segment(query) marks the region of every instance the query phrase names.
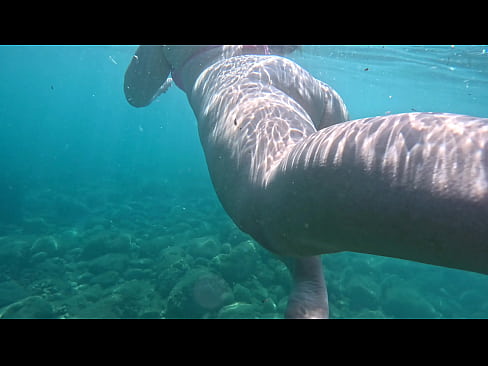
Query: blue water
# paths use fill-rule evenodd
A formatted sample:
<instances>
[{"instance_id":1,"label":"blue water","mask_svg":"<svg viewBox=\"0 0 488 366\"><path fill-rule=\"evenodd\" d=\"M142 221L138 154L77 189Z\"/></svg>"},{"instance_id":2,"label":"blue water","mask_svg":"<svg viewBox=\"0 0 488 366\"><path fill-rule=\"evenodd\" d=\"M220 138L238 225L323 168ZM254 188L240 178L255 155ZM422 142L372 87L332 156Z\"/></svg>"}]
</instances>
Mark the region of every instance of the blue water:
<instances>
[{"instance_id":1,"label":"blue water","mask_svg":"<svg viewBox=\"0 0 488 366\"><path fill-rule=\"evenodd\" d=\"M1 317L96 318L218 318L233 317L281 318L291 281L283 264L238 230L222 209L212 188L198 137L195 119L183 92L174 86L147 108L137 109L127 104L122 90L124 72L137 46L0 46L0 309ZM414 111L448 112L488 117L488 46L446 46L306 46L289 57L340 92L349 109L351 119ZM332 318L488 317L488 276L405 261L352 253L323 256Z\"/></svg>"}]
</instances>

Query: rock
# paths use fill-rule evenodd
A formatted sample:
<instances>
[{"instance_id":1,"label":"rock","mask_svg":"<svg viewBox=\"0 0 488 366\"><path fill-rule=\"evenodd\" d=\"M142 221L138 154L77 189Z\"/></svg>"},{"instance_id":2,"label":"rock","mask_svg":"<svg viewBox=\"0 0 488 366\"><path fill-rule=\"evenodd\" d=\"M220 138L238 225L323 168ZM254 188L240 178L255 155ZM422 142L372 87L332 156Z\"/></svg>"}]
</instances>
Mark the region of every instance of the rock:
<instances>
[{"instance_id":1,"label":"rock","mask_svg":"<svg viewBox=\"0 0 488 366\"><path fill-rule=\"evenodd\" d=\"M251 290L251 295L253 298L253 302L261 303L270 297L269 292L267 287L264 287L258 279L259 278L253 278L247 281L246 282L247 288Z\"/></svg>"},{"instance_id":2,"label":"rock","mask_svg":"<svg viewBox=\"0 0 488 366\"><path fill-rule=\"evenodd\" d=\"M111 253L128 253L132 249L133 243L133 238L128 234L122 234L104 230L95 230L86 235L83 239L84 245L81 255L81 259L90 259Z\"/></svg>"},{"instance_id":3,"label":"rock","mask_svg":"<svg viewBox=\"0 0 488 366\"><path fill-rule=\"evenodd\" d=\"M144 269L152 269L152 266L153 268L155 262L153 259L149 258L140 258L132 260L129 262L131 268Z\"/></svg>"},{"instance_id":4,"label":"rock","mask_svg":"<svg viewBox=\"0 0 488 366\"><path fill-rule=\"evenodd\" d=\"M221 248L221 252L224 254L230 254L230 253L232 249L232 248L231 244L230 244L226 242L227 243L223 243Z\"/></svg>"},{"instance_id":5,"label":"rock","mask_svg":"<svg viewBox=\"0 0 488 366\"><path fill-rule=\"evenodd\" d=\"M48 254L45 252L39 252L32 255L30 260L31 264L37 264L42 262L48 258Z\"/></svg>"},{"instance_id":6,"label":"rock","mask_svg":"<svg viewBox=\"0 0 488 366\"><path fill-rule=\"evenodd\" d=\"M380 289L379 285L372 281L371 278L364 275L356 275L349 280L343 291L344 295L348 298L351 308L356 310L363 309L375 309L379 306Z\"/></svg>"},{"instance_id":7,"label":"rock","mask_svg":"<svg viewBox=\"0 0 488 366\"><path fill-rule=\"evenodd\" d=\"M471 313L479 310L485 301L487 295L479 290L468 289L465 291L463 291L459 297L458 303L459 303L462 309L463 313L467 316Z\"/></svg>"},{"instance_id":8,"label":"rock","mask_svg":"<svg viewBox=\"0 0 488 366\"><path fill-rule=\"evenodd\" d=\"M235 224L231 221L227 215L224 215L219 226L220 232L220 237L223 242L228 242L233 244L238 243L249 240L249 236L237 228Z\"/></svg>"},{"instance_id":9,"label":"rock","mask_svg":"<svg viewBox=\"0 0 488 366\"><path fill-rule=\"evenodd\" d=\"M81 234L80 233L77 229L73 228L73 229L63 231L56 235L56 239L61 248L61 249L72 250L76 248L79 248L80 242L80 238Z\"/></svg>"},{"instance_id":10,"label":"rock","mask_svg":"<svg viewBox=\"0 0 488 366\"><path fill-rule=\"evenodd\" d=\"M204 269L194 269L188 271L185 275L173 288L169 294L165 316L167 318L200 318L205 314L211 311L216 311L221 307L232 302L234 298L230 287L225 280L216 274Z\"/></svg>"},{"instance_id":11,"label":"rock","mask_svg":"<svg viewBox=\"0 0 488 366\"><path fill-rule=\"evenodd\" d=\"M79 247L68 250L67 253L66 252L65 257L71 261L75 260L75 261L79 260L81 256L83 251L82 248Z\"/></svg>"},{"instance_id":12,"label":"rock","mask_svg":"<svg viewBox=\"0 0 488 366\"><path fill-rule=\"evenodd\" d=\"M160 236L152 238L153 239L143 240L139 243L140 247L139 252L141 256L151 258L157 257L160 252L165 249L174 244L174 241L170 235L166 235L164 236Z\"/></svg>"},{"instance_id":13,"label":"rock","mask_svg":"<svg viewBox=\"0 0 488 366\"><path fill-rule=\"evenodd\" d=\"M193 262L191 266L195 268L198 267L203 267L207 268L209 267L211 262L208 259L200 257L197 257Z\"/></svg>"},{"instance_id":14,"label":"rock","mask_svg":"<svg viewBox=\"0 0 488 366\"><path fill-rule=\"evenodd\" d=\"M132 268L128 268L123 277L127 280L140 279L144 279L151 278L153 274L151 270L149 269Z\"/></svg>"},{"instance_id":15,"label":"rock","mask_svg":"<svg viewBox=\"0 0 488 366\"><path fill-rule=\"evenodd\" d=\"M74 318L107 319L120 318L121 314L119 308L121 302L121 298L115 295L111 295L102 298L95 302L88 304L82 308L75 314L73 316Z\"/></svg>"},{"instance_id":16,"label":"rock","mask_svg":"<svg viewBox=\"0 0 488 366\"><path fill-rule=\"evenodd\" d=\"M183 220L178 220L174 222L174 223L170 228L169 226L167 231L176 237L176 242L181 242L185 239L189 239L189 236L193 233L193 229L194 229L190 224Z\"/></svg>"},{"instance_id":17,"label":"rock","mask_svg":"<svg viewBox=\"0 0 488 366\"><path fill-rule=\"evenodd\" d=\"M44 218L40 217L36 217L32 218L28 218L24 219L22 223L23 231L28 234L48 234L51 229L49 225L47 223Z\"/></svg>"},{"instance_id":18,"label":"rock","mask_svg":"<svg viewBox=\"0 0 488 366\"><path fill-rule=\"evenodd\" d=\"M251 303L252 301L252 295L250 290L242 285L238 283L234 285L233 290L234 296L236 301L238 302L247 303Z\"/></svg>"},{"instance_id":19,"label":"rock","mask_svg":"<svg viewBox=\"0 0 488 366\"><path fill-rule=\"evenodd\" d=\"M70 283L60 277L55 275L51 276L46 276L36 271L39 279L33 282L30 286L31 292L32 290L34 295L40 296L44 299L49 301L58 300L65 298L73 294L73 289Z\"/></svg>"},{"instance_id":20,"label":"rock","mask_svg":"<svg viewBox=\"0 0 488 366\"><path fill-rule=\"evenodd\" d=\"M99 274L95 276L90 279L90 283L94 285L97 284L104 288L106 288L114 285L117 284L120 279L120 275L119 272L113 270L109 270L107 271Z\"/></svg>"},{"instance_id":21,"label":"rock","mask_svg":"<svg viewBox=\"0 0 488 366\"><path fill-rule=\"evenodd\" d=\"M29 259L28 255L29 251L30 243L25 241L15 240L2 240L0 243L0 263L5 264L9 266L13 266L17 268L27 263Z\"/></svg>"},{"instance_id":22,"label":"rock","mask_svg":"<svg viewBox=\"0 0 488 366\"><path fill-rule=\"evenodd\" d=\"M160 318L160 314L162 306L162 302L158 295L154 292L154 288L151 282L144 280L132 280L123 283L113 290L113 294L119 296L121 300L118 306L121 316L125 318L138 318L143 317Z\"/></svg>"},{"instance_id":23,"label":"rock","mask_svg":"<svg viewBox=\"0 0 488 366\"><path fill-rule=\"evenodd\" d=\"M94 215L90 215L85 221L83 226L86 230L90 229L94 229L96 228L104 230L108 230L111 228L112 224L111 220L105 217L101 216Z\"/></svg>"},{"instance_id":24,"label":"rock","mask_svg":"<svg viewBox=\"0 0 488 366\"><path fill-rule=\"evenodd\" d=\"M188 243L188 252L191 256L196 257L202 257L207 259L211 259L219 254L221 246L217 238L213 236L205 236L203 237L195 238Z\"/></svg>"},{"instance_id":25,"label":"rock","mask_svg":"<svg viewBox=\"0 0 488 366\"><path fill-rule=\"evenodd\" d=\"M257 264L260 259L256 252L255 244L249 240L247 240L232 248L231 252L228 254L219 254L212 259L211 267L215 268L216 272L221 273L226 281L230 283L243 281L256 273Z\"/></svg>"},{"instance_id":26,"label":"rock","mask_svg":"<svg viewBox=\"0 0 488 366\"><path fill-rule=\"evenodd\" d=\"M286 297L289 295L290 291L285 289L283 286L279 285L275 285L273 286L269 286L269 292L272 293L274 298L277 299L281 299L282 297Z\"/></svg>"},{"instance_id":27,"label":"rock","mask_svg":"<svg viewBox=\"0 0 488 366\"><path fill-rule=\"evenodd\" d=\"M36 270L38 271L47 277L62 278L66 271L66 266L64 260L58 257L47 257L39 263L36 264ZM46 252L40 252L36 255L40 255Z\"/></svg>"},{"instance_id":28,"label":"rock","mask_svg":"<svg viewBox=\"0 0 488 366\"><path fill-rule=\"evenodd\" d=\"M80 273L76 280L80 283L89 283L94 276L92 273L88 272Z\"/></svg>"},{"instance_id":29,"label":"rock","mask_svg":"<svg viewBox=\"0 0 488 366\"><path fill-rule=\"evenodd\" d=\"M475 310L468 315L468 317L474 318L487 319L488 317L488 302L484 301L480 304L479 305L476 310Z\"/></svg>"},{"instance_id":30,"label":"rock","mask_svg":"<svg viewBox=\"0 0 488 366\"><path fill-rule=\"evenodd\" d=\"M157 262L157 267L161 269L161 270L165 270L173 266L181 267L183 269L188 269L187 256L182 248L178 246L172 246L161 250Z\"/></svg>"},{"instance_id":31,"label":"rock","mask_svg":"<svg viewBox=\"0 0 488 366\"><path fill-rule=\"evenodd\" d=\"M83 294L86 299L90 301L95 302L102 298L105 294L102 285L93 281L93 285L84 287L83 290ZM102 274L98 276L101 276L105 274Z\"/></svg>"},{"instance_id":32,"label":"rock","mask_svg":"<svg viewBox=\"0 0 488 366\"><path fill-rule=\"evenodd\" d=\"M39 296L30 296L11 305L6 308L2 315L2 319L17 319L22 318L27 319L38 318L54 318L54 313L51 304Z\"/></svg>"},{"instance_id":33,"label":"rock","mask_svg":"<svg viewBox=\"0 0 488 366\"><path fill-rule=\"evenodd\" d=\"M121 273L125 270L129 262L129 258L126 254L114 253L112 254L106 254L98 257L88 262L88 268L91 273L95 274L99 274L103 272L109 271L113 271Z\"/></svg>"},{"instance_id":34,"label":"rock","mask_svg":"<svg viewBox=\"0 0 488 366\"><path fill-rule=\"evenodd\" d=\"M46 237L42 237L35 240L30 249L31 255L33 255L39 252L44 252L49 256L56 256L58 253L59 249L59 245L57 241L54 237L50 236L44 236Z\"/></svg>"},{"instance_id":35,"label":"rock","mask_svg":"<svg viewBox=\"0 0 488 366\"><path fill-rule=\"evenodd\" d=\"M187 269L180 268L177 266L172 266L162 271L161 271L157 278L157 290L161 295L161 296L165 297L169 296L169 293L180 280L184 275Z\"/></svg>"},{"instance_id":36,"label":"rock","mask_svg":"<svg viewBox=\"0 0 488 366\"><path fill-rule=\"evenodd\" d=\"M81 259L91 259L108 253L108 242L111 240L109 232L102 230L95 230L91 231L87 231L87 232L82 239L82 243L84 243L81 254Z\"/></svg>"},{"instance_id":37,"label":"rock","mask_svg":"<svg viewBox=\"0 0 488 366\"><path fill-rule=\"evenodd\" d=\"M129 280L131 281L124 282L114 290L114 293L118 294L122 297L123 301L132 301L136 300L141 299L146 292L151 289L151 285L148 282L139 280Z\"/></svg>"},{"instance_id":38,"label":"rock","mask_svg":"<svg viewBox=\"0 0 488 366\"><path fill-rule=\"evenodd\" d=\"M138 317L141 319L160 319L161 317L161 311L154 310L151 310L144 312Z\"/></svg>"},{"instance_id":39,"label":"rock","mask_svg":"<svg viewBox=\"0 0 488 366\"><path fill-rule=\"evenodd\" d=\"M385 316L382 312L377 310L372 310L366 309L359 312L356 317L358 318L365 319L380 319L385 318Z\"/></svg>"},{"instance_id":40,"label":"rock","mask_svg":"<svg viewBox=\"0 0 488 366\"><path fill-rule=\"evenodd\" d=\"M267 264L261 269L261 265L257 275L261 283L265 286L269 288L274 285L278 285L282 286L287 293L290 291L292 282L290 273L288 269L284 263L280 260L273 258L269 258L265 261L262 262Z\"/></svg>"},{"instance_id":41,"label":"rock","mask_svg":"<svg viewBox=\"0 0 488 366\"><path fill-rule=\"evenodd\" d=\"M108 249L109 249L110 252L121 253L127 253L131 251L136 245L135 238L130 234L124 233L126 234L121 234L115 235L113 236Z\"/></svg>"},{"instance_id":42,"label":"rock","mask_svg":"<svg viewBox=\"0 0 488 366\"><path fill-rule=\"evenodd\" d=\"M258 309L255 305L246 303L236 302L222 307L218 313L217 317L221 319L255 319L259 317L259 313Z\"/></svg>"},{"instance_id":43,"label":"rock","mask_svg":"<svg viewBox=\"0 0 488 366\"><path fill-rule=\"evenodd\" d=\"M387 315L397 318L438 318L440 315L430 303L417 291L412 288L400 286L395 286L386 290L382 304L381 304L383 312Z\"/></svg>"},{"instance_id":44,"label":"rock","mask_svg":"<svg viewBox=\"0 0 488 366\"><path fill-rule=\"evenodd\" d=\"M277 309L277 305L276 304L272 298L268 297L262 301L263 306L262 307L262 311L267 314L272 314L276 313Z\"/></svg>"},{"instance_id":45,"label":"rock","mask_svg":"<svg viewBox=\"0 0 488 366\"><path fill-rule=\"evenodd\" d=\"M277 303L277 310L276 310L279 315L280 313L282 317L285 312L288 304L288 295L279 299L279 300ZM334 305L330 303L330 298L329 301L329 306L331 307ZM330 308L330 313L332 313L331 310Z\"/></svg>"},{"instance_id":46,"label":"rock","mask_svg":"<svg viewBox=\"0 0 488 366\"><path fill-rule=\"evenodd\" d=\"M2 307L17 301L29 295L29 293L21 286L17 283L13 281L6 281L4 282L0 282L0 307Z\"/></svg>"},{"instance_id":47,"label":"rock","mask_svg":"<svg viewBox=\"0 0 488 366\"><path fill-rule=\"evenodd\" d=\"M412 269L408 262L393 258L383 257L385 258L381 258L377 267L377 271L381 273L391 275L395 275L403 279L409 278L412 273Z\"/></svg>"}]
</instances>

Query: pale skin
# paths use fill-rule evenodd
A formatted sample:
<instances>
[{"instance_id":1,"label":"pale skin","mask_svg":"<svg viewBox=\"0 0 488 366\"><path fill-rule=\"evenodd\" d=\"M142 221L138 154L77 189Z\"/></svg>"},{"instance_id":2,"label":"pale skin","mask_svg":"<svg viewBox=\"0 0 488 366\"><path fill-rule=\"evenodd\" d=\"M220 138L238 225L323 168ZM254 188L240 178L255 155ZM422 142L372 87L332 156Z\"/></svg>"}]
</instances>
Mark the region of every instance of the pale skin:
<instances>
[{"instance_id":1,"label":"pale skin","mask_svg":"<svg viewBox=\"0 0 488 366\"><path fill-rule=\"evenodd\" d=\"M320 255L340 251L351 251L388 256L488 274L488 231L485 224L488 220L488 119L441 113L412 113L349 121L347 110L341 98L331 87L316 79L290 60L272 55L241 55L237 52L228 57L215 57L211 52L196 64L188 63L183 70L184 89L198 121L199 132L213 184L223 206L238 226L275 254L285 257L294 279L294 286L285 315L294 318L328 318L328 302ZM152 89L139 93L135 75L129 67L126 77L126 96L140 99L141 106L152 98L169 73L164 48L153 53L165 59L153 66L162 76L151 73Z\"/></svg>"}]
</instances>

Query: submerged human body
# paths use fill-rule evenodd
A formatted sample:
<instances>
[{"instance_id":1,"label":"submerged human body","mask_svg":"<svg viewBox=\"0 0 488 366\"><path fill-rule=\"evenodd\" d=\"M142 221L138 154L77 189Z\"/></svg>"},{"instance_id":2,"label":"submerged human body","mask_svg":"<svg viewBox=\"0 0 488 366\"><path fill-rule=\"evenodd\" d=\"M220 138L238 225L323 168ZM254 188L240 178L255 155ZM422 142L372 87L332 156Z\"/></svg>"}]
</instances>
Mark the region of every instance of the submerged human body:
<instances>
[{"instance_id":1,"label":"submerged human body","mask_svg":"<svg viewBox=\"0 0 488 366\"><path fill-rule=\"evenodd\" d=\"M350 251L389 256L488 274L488 230L485 224L488 219L488 119L449 114L415 113L385 116L349 121L346 108L340 96L329 86L313 77L294 62L274 53L286 53L290 47L231 46L196 47L141 46L127 69L124 87L128 101L135 106L144 106L152 101L171 72L176 83L187 95L198 122L199 134L214 187L222 204L239 228L253 236L260 244L276 254L292 259L293 290L286 313L287 317L328 317L328 309L326 288L319 254Z\"/></svg>"}]
</instances>

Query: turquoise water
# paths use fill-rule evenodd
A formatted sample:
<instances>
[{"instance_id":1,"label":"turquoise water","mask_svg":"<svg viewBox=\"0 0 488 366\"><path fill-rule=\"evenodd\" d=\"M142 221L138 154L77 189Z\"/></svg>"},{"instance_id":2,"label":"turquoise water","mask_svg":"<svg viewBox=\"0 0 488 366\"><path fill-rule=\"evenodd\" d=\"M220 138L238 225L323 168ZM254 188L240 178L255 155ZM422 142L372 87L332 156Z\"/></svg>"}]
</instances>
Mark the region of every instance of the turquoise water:
<instances>
[{"instance_id":1,"label":"turquoise water","mask_svg":"<svg viewBox=\"0 0 488 366\"><path fill-rule=\"evenodd\" d=\"M223 211L213 190L197 135L196 121L183 92L174 86L147 108L135 109L125 101L122 87L124 73L136 46L0 46L0 233L0 313L2 317L57 318L282 318L291 279L284 265L237 228ZM488 46L447 46L305 46L290 57L339 92L349 108L351 119L412 111L450 112L488 117ZM331 317L340 318L465 318L488 318L488 276L405 261L353 253L323 255L328 286Z\"/></svg>"}]
</instances>

